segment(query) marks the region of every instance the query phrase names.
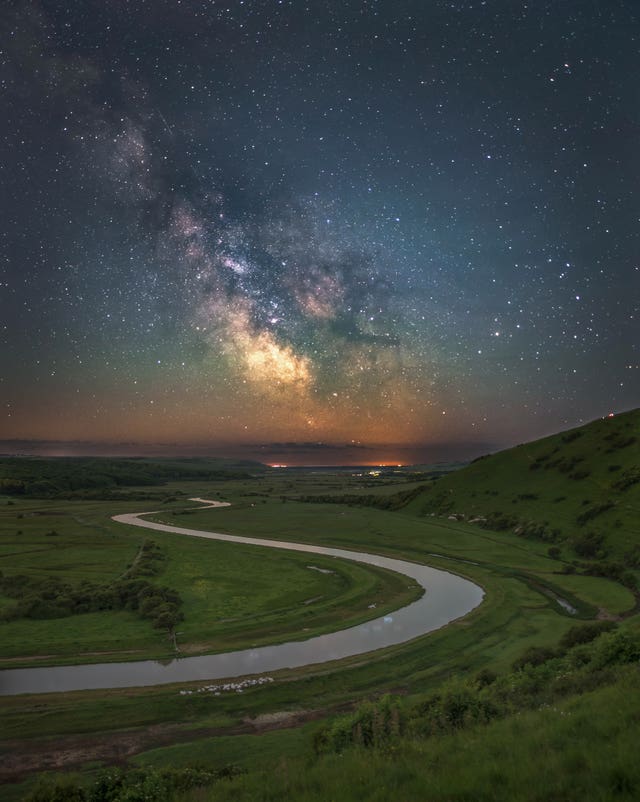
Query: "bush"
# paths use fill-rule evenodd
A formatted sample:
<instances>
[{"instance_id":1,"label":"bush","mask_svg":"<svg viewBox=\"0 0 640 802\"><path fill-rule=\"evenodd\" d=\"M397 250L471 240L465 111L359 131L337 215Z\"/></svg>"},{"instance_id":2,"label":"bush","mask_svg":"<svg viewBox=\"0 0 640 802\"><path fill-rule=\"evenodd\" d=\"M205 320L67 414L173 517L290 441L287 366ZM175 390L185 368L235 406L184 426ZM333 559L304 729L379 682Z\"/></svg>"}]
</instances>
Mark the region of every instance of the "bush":
<instances>
[{"instance_id":1,"label":"bush","mask_svg":"<svg viewBox=\"0 0 640 802\"><path fill-rule=\"evenodd\" d=\"M587 559L601 558L606 555L606 550L604 547L605 538L603 533L588 532L575 538L572 545L576 553L580 556Z\"/></svg>"},{"instance_id":2,"label":"bush","mask_svg":"<svg viewBox=\"0 0 640 802\"><path fill-rule=\"evenodd\" d=\"M640 639L637 635L633 636L625 631L620 630L615 632L605 633L599 640L596 645L594 659L594 663L596 667L600 668L612 665L618 665L640 661Z\"/></svg>"},{"instance_id":3,"label":"bush","mask_svg":"<svg viewBox=\"0 0 640 802\"><path fill-rule=\"evenodd\" d=\"M640 545L636 543L633 547L624 554L624 558L626 563L633 568L640 568Z\"/></svg>"},{"instance_id":4,"label":"bush","mask_svg":"<svg viewBox=\"0 0 640 802\"><path fill-rule=\"evenodd\" d=\"M517 671L521 670L526 666L538 666L558 656L557 651L546 647L540 647L532 646L525 650L522 655L513 662L512 666L513 670Z\"/></svg>"},{"instance_id":5,"label":"bush","mask_svg":"<svg viewBox=\"0 0 640 802\"><path fill-rule=\"evenodd\" d=\"M640 481L640 467L634 466L623 473L617 481L612 484L612 488L616 490L623 491L627 490L627 489Z\"/></svg>"},{"instance_id":6,"label":"bush","mask_svg":"<svg viewBox=\"0 0 640 802\"><path fill-rule=\"evenodd\" d=\"M400 736L405 726L398 699L386 694L378 703L367 702L360 706L356 712L347 717L341 717L316 731L313 740L313 747L316 754L331 752L341 753L344 749L354 746L368 748L384 746L391 740Z\"/></svg>"},{"instance_id":7,"label":"bush","mask_svg":"<svg viewBox=\"0 0 640 802\"><path fill-rule=\"evenodd\" d=\"M512 529L516 526L518 522L517 518L508 515L500 511L495 511L490 513L480 525L484 528L496 531L504 531Z\"/></svg>"},{"instance_id":8,"label":"bush","mask_svg":"<svg viewBox=\"0 0 640 802\"><path fill-rule=\"evenodd\" d=\"M578 645L591 642L603 633L614 629L616 626L615 622L609 621L597 621L575 626L565 632L560 641L561 648L568 650Z\"/></svg>"},{"instance_id":9,"label":"bush","mask_svg":"<svg viewBox=\"0 0 640 802\"><path fill-rule=\"evenodd\" d=\"M591 520L607 511L615 506L612 501L607 501L603 503L592 507L578 515L576 520L579 525L584 525L587 521Z\"/></svg>"},{"instance_id":10,"label":"bush","mask_svg":"<svg viewBox=\"0 0 640 802\"><path fill-rule=\"evenodd\" d=\"M579 470L581 471L576 471L569 474L569 478L576 481L581 480L588 478L592 473L588 470Z\"/></svg>"},{"instance_id":11,"label":"bush","mask_svg":"<svg viewBox=\"0 0 640 802\"><path fill-rule=\"evenodd\" d=\"M117 769L108 769L100 773L86 794L86 802L168 802L173 799L175 792L183 792L193 788L207 786L220 779L241 775L245 771L231 764L215 770L202 767L171 768L159 770L143 768L124 771Z\"/></svg>"},{"instance_id":12,"label":"bush","mask_svg":"<svg viewBox=\"0 0 640 802\"><path fill-rule=\"evenodd\" d=\"M489 669L484 668L475 676L475 681L480 688L485 687L491 685L495 682L497 678L497 674Z\"/></svg>"},{"instance_id":13,"label":"bush","mask_svg":"<svg viewBox=\"0 0 640 802\"><path fill-rule=\"evenodd\" d=\"M595 576L599 576L609 578L622 584L632 590L637 588L638 582L633 572L629 571L623 563L615 561L601 561L583 566L585 574Z\"/></svg>"},{"instance_id":14,"label":"bush","mask_svg":"<svg viewBox=\"0 0 640 802\"><path fill-rule=\"evenodd\" d=\"M482 687L475 683L455 680L444 686L441 692L416 707L412 727L413 733L425 737L455 731L476 723L486 723L500 715L500 709L491 695L494 681Z\"/></svg>"}]
</instances>

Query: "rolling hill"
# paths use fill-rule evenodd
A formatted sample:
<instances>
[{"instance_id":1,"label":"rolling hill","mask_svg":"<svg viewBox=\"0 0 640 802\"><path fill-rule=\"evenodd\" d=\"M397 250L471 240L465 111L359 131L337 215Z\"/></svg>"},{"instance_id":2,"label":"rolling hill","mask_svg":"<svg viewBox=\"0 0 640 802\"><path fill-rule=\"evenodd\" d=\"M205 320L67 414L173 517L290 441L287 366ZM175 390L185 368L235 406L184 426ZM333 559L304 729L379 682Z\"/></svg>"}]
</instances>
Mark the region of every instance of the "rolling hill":
<instances>
[{"instance_id":1,"label":"rolling hill","mask_svg":"<svg viewBox=\"0 0 640 802\"><path fill-rule=\"evenodd\" d=\"M511 531L522 536L545 540L564 551L569 547L579 557L587 559L611 559L624 561L626 567L640 568L640 409L597 420L583 426L476 460L467 467L433 482L403 508L403 512L421 516L442 515L468 521L495 531Z\"/></svg>"}]
</instances>

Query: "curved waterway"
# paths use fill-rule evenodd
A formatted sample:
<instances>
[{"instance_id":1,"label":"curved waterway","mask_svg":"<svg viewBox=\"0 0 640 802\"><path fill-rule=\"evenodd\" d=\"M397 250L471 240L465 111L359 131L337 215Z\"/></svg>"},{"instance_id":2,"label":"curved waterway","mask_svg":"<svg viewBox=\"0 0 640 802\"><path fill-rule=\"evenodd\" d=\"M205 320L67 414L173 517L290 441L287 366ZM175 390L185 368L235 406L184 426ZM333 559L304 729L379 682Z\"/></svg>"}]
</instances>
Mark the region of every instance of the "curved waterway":
<instances>
[{"instance_id":1,"label":"curved waterway","mask_svg":"<svg viewBox=\"0 0 640 802\"><path fill-rule=\"evenodd\" d=\"M184 528L152 522L139 517L150 513L115 515L113 519L120 523L169 533L327 556L369 564L403 574L419 583L426 591L421 598L394 612L346 629L304 640L225 653L160 661L145 661L1 670L0 675L0 695L11 695L144 686L238 677L333 661L400 644L438 629L470 612L482 602L483 590L475 584L459 576L421 564L355 551L305 544L238 536ZM224 506L219 503L208 502L210 506Z\"/></svg>"}]
</instances>

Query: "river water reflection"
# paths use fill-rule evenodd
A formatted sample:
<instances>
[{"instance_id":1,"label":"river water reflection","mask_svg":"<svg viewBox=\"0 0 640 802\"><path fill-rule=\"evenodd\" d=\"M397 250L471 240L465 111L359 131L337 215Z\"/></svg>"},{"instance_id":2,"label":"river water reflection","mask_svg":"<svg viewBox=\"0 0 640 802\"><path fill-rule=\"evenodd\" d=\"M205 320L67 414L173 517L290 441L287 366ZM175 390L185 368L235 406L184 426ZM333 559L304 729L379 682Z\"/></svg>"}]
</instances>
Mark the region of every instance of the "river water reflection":
<instances>
[{"instance_id":1,"label":"river water reflection","mask_svg":"<svg viewBox=\"0 0 640 802\"><path fill-rule=\"evenodd\" d=\"M261 539L194 530L147 521L138 517L142 513L115 516L114 520L121 523L178 534L301 552L351 560L381 567L405 575L418 582L426 591L420 599L392 613L340 631L304 640L219 654L175 659L167 662L148 661L0 670L0 695L6 695L145 686L192 681L230 678L316 664L344 658L399 644L433 631L465 615L479 605L483 597L482 589L470 581L456 575L424 565L371 554L313 545Z\"/></svg>"}]
</instances>

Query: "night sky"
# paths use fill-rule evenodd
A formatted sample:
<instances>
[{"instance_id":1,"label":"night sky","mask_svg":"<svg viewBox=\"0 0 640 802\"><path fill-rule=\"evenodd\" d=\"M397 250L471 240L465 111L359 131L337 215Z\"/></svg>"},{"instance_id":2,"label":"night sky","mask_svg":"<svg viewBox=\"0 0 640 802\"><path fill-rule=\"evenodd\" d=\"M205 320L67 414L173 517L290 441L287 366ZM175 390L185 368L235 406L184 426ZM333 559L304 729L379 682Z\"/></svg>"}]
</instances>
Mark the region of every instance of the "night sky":
<instances>
[{"instance_id":1,"label":"night sky","mask_svg":"<svg viewBox=\"0 0 640 802\"><path fill-rule=\"evenodd\" d=\"M0 397L2 408L1 438L4 451L243 454L283 462L427 461L475 454L549 433L640 404L638 304L640 296L640 10L637 0L449 0L228 0L224 2L188 0L5 0L0 11Z\"/></svg>"}]
</instances>

